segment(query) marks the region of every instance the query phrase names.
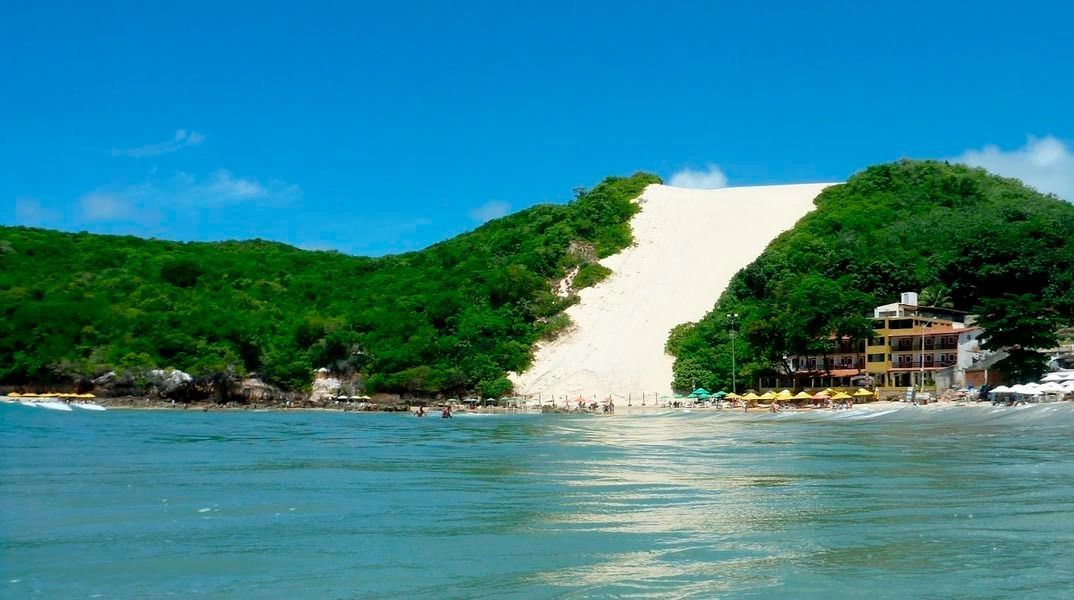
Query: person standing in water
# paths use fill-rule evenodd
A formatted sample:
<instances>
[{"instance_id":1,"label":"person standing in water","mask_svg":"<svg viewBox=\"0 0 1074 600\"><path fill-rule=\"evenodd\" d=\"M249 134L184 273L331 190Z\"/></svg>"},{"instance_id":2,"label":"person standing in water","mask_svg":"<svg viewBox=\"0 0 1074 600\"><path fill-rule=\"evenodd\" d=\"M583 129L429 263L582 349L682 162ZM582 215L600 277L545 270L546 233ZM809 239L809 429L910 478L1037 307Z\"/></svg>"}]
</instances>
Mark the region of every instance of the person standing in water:
<instances>
[{"instance_id":1,"label":"person standing in water","mask_svg":"<svg viewBox=\"0 0 1074 600\"><path fill-rule=\"evenodd\" d=\"M450 404L446 405L445 405L443 409L441 414L442 418L453 418Z\"/></svg>"},{"instance_id":2,"label":"person standing in water","mask_svg":"<svg viewBox=\"0 0 1074 600\"><path fill-rule=\"evenodd\" d=\"M420 404L416 412L416 417L422 417L426 416L423 405L422 407Z\"/></svg>"}]
</instances>

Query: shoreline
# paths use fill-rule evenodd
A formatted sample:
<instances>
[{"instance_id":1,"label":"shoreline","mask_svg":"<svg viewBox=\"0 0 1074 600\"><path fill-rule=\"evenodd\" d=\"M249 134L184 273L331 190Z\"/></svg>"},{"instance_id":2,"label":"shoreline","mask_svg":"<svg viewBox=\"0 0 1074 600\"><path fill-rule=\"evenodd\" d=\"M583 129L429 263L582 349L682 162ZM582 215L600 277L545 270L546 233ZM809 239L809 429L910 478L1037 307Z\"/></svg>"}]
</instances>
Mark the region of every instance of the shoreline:
<instances>
[{"instance_id":1,"label":"shoreline","mask_svg":"<svg viewBox=\"0 0 1074 600\"><path fill-rule=\"evenodd\" d=\"M816 408L812 407L786 408L773 412L768 405L755 406L748 409L738 408L696 407L636 406L616 406L614 414L605 414L598 411L562 410L543 411L536 407L524 408L484 407L476 409L452 408L455 416L478 415L556 415L610 417L700 413L752 414L787 414L840 413L866 409L870 411L879 411L911 406L927 410L960 407L996 407L989 401L943 400L917 405L902 401L883 400L856 404L851 409ZM347 413L408 413L413 415L418 408L418 404L401 403L392 405L357 405L289 406L278 404L243 404L184 403L139 397L85 399L109 410L201 412L324 412ZM428 418L439 418L437 404L433 402L424 402ZM0 396L5 402L19 404L22 399L18 397ZM56 398L33 398L29 400L64 400Z\"/></svg>"}]
</instances>

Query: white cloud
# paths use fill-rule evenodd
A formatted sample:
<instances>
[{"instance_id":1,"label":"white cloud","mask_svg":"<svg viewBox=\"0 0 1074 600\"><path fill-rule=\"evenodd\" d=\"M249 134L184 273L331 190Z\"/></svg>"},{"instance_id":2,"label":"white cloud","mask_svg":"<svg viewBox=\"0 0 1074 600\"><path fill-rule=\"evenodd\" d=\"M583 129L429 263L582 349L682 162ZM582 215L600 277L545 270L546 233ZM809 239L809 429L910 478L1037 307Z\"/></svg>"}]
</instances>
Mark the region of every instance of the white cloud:
<instances>
[{"instance_id":1,"label":"white cloud","mask_svg":"<svg viewBox=\"0 0 1074 600\"><path fill-rule=\"evenodd\" d=\"M15 200L15 212L16 222L23 225L43 225L52 223L58 220L63 216L61 212L44 206L37 199L30 197L17 197Z\"/></svg>"},{"instance_id":2,"label":"white cloud","mask_svg":"<svg viewBox=\"0 0 1074 600\"><path fill-rule=\"evenodd\" d=\"M92 192L83 196L79 199L82 217L88 220L97 221L106 221L129 220L135 216L135 207L125 198L115 194L104 192Z\"/></svg>"},{"instance_id":3,"label":"white cloud","mask_svg":"<svg viewBox=\"0 0 1074 600\"><path fill-rule=\"evenodd\" d=\"M989 145L979 149L971 149L964 152L952 161L985 168L989 171L1003 176L1016 178L1044 193L1052 193L1066 200L1074 202L1074 150L1062 140L1052 136L1038 138L1030 136L1024 146L1011 150L1004 150L994 145Z\"/></svg>"},{"instance_id":4,"label":"white cloud","mask_svg":"<svg viewBox=\"0 0 1074 600\"><path fill-rule=\"evenodd\" d=\"M470 218L481 223L507 215L510 211L511 205L506 202L493 200L476 207L469 211Z\"/></svg>"},{"instance_id":5,"label":"white cloud","mask_svg":"<svg viewBox=\"0 0 1074 600\"><path fill-rule=\"evenodd\" d=\"M247 203L284 205L301 197L301 187L274 179L263 181L254 178L237 176L229 171L221 169L201 178L181 171L170 178L152 178L135 185L101 187L86 194L79 198L80 216L88 221L121 221L147 224L159 222L165 214L174 216L194 210L216 208Z\"/></svg>"},{"instance_id":6,"label":"white cloud","mask_svg":"<svg viewBox=\"0 0 1074 600\"><path fill-rule=\"evenodd\" d=\"M113 148L112 156L125 156L137 158L155 156L175 152L184 148L201 144L205 139L204 135L195 131L188 132L184 129L178 129L171 140L124 149Z\"/></svg>"},{"instance_id":7,"label":"white cloud","mask_svg":"<svg viewBox=\"0 0 1074 600\"><path fill-rule=\"evenodd\" d=\"M675 187L694 189L716 189L726 187L728 183L726 175L723 172L716 164L708 163L703 170L694 170L689 168L685 168L673 174L669 180L668 185Z\"/></svg>"}]
</instances>

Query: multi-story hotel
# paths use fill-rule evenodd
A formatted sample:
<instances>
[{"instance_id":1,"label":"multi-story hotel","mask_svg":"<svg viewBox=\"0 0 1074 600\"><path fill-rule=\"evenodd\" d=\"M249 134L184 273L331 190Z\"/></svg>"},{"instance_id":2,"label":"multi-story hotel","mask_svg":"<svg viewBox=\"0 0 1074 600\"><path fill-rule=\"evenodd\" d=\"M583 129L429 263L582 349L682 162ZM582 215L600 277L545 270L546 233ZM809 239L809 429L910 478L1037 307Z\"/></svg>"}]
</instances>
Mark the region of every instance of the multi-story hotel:
<instances>
[{"instance_id":1,"label":"multi-story hotel","mask_svg":"<svg viewBox=\"0 0 1074 600\"><path fill-rule=\"evenodd\" d=\"M874 334L867 340L838 340L832 353L820 356L789 356L790 375L803 387L815 385L806 380L828 381L830 385L854 385L867 381L879 387L897 387L931 385L936 381L959 387L965 385L965 370L984 355L978 339L983 330L973 325L973 316L958 310L918 305L918 293L903 293L899 302L876 307L873 312Z\"/></svg>"}]
</instances>

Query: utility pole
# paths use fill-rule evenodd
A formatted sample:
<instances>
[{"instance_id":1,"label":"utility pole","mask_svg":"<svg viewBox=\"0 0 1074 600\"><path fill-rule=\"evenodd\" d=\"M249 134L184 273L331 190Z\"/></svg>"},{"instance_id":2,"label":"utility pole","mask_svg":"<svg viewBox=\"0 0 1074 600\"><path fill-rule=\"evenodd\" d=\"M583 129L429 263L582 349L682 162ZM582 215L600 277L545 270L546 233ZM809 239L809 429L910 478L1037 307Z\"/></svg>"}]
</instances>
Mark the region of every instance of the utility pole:
<instances>
[{"instance_id":1,"label":"utility pole","mask_svg":"<svg viewBox=\"0 0 1074 600\"><path fill-rule=\"evenodd\" d=\"M735 320L739 317L738 313L728 314L731 329L730 333L732 345L732 375L733 393L737 394L736 358L735 339L736 335L735 328Z\"/></svg>"},{"instance_id":2,"label":"utility pole","mask_svg":"<svg viewBox=\"0 0 1074 600\"><path fill-rule=\"evenodd\" d=\"M925 321L925 323L922 328L920 364L920 389L922 393L924 393L925 385L925 369L924 365L925 359L925 349L926 331L931 327L931 319Z\"/></svg>"}]
</instances>

